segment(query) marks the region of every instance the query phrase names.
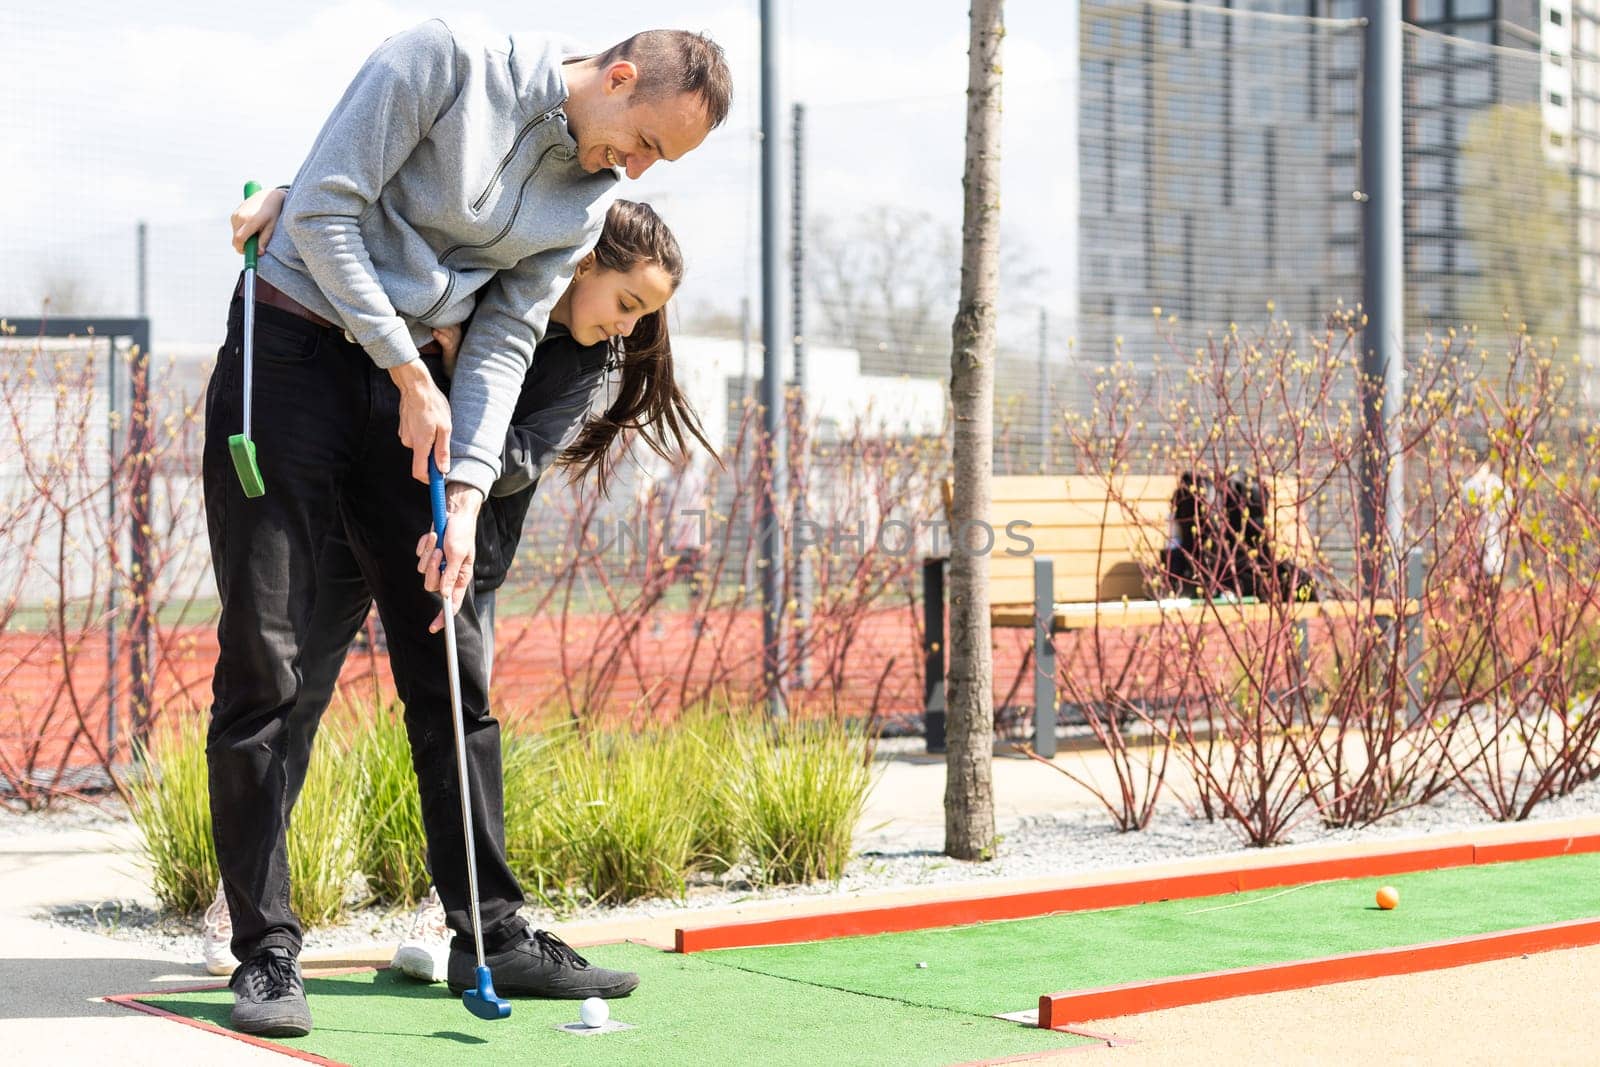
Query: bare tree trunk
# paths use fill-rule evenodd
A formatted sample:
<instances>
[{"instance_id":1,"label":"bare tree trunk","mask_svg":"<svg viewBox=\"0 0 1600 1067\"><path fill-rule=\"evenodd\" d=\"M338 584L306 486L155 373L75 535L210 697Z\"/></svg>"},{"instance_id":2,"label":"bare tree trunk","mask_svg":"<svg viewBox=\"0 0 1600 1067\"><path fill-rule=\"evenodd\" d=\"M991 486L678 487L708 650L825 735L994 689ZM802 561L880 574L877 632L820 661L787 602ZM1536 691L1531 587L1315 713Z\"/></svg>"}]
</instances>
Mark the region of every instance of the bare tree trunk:
<instances>
[{"instance_id":1,"label":"bare tree trunk","mask_svg":"<svg viewBox=\"0 0 1600 1067\"><path fill-rule=\"evenodd\" d=\"M982 531L990 516L992 495L994 362L996 355L996 311L999 283L999 244L1002 0L971 0L969 65L960 304L953 325L951 390L954 426L951 578L951 648L947 712L946 853L956 859L991 859L995 832L992 780L993 735L992 660L989 611L987 535Z\"/></svg>"}]
</instances>

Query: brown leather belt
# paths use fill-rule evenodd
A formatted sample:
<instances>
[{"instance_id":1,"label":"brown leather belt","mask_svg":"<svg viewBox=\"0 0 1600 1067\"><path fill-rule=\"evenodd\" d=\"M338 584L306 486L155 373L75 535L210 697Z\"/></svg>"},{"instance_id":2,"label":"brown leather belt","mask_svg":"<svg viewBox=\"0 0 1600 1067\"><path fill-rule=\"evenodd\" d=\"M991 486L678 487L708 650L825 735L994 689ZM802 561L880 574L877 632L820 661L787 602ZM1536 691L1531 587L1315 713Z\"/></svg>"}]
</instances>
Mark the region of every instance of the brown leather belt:
<instances>
[{"instance_id":1,"label":"brown leather belt","mask_svg":"<svg viewBox=\"0 0 1600 1067\"><path fill-rule=\"evenodd\" d=\"M308 309L258 276L255 281L255 301L258 306L268 306L294 315L323 328L334 328L332 323ZM442 355L442 346L435 339L418 348L419 355L430 356ZM242 276L233 295L239 299L243 294L243 279ZM349 334L341 328L339 332L349 341Z\"/></svg>"}]
</instances>

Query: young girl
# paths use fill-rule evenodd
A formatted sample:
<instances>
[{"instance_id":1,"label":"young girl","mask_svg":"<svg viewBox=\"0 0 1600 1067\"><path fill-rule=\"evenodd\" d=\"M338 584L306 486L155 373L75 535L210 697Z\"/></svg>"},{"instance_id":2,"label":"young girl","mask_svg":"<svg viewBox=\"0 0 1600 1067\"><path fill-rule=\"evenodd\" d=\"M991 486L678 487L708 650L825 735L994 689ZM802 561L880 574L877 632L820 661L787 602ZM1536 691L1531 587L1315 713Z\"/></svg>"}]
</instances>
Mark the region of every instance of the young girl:
<instances>
[{"instance_id":1,"label":"young girl","mask_svg":"<svg viewBox=\"0 0 1600 1067\"><path fill-rule=\"evenodd\" d=\"M600 492L608 490L614 440L625 430L635 431L661 457L688 456L688 436L715 454L674 378L665 306L683 278L682 253L669 229L649 206L619 199L610 208L596 248L581 261L566 292L558 301L517 400L502 457L502 473L493 486L477 528L474 598L482 625L485 660L492 664L494 598L516 554L525 518L540 477L553 463L565 467L573 483L593 472ZM303 783L315 730L329 703L347 652L370 612L373 596L348 539L335 531L318 561L318 591L301 665L302 685L289 721L290 806ZM404 973L429 982L446 978L451 936L436 891L430 890L393 962ZM241 204L233 216L235 248L256 232L265 246L285 196L281 190L269 190ZM218 975L232 970L231 923L221 888L206 915L206 967ZM443 355L429 358L435 378L446 393L463 329L455 326L433 331ZM615 397L601 414L588 416L596 396L606 382L608 370L620 372ZM439 565L431 531L417 545L420 572Z\"/></svg>"}]
</instances>

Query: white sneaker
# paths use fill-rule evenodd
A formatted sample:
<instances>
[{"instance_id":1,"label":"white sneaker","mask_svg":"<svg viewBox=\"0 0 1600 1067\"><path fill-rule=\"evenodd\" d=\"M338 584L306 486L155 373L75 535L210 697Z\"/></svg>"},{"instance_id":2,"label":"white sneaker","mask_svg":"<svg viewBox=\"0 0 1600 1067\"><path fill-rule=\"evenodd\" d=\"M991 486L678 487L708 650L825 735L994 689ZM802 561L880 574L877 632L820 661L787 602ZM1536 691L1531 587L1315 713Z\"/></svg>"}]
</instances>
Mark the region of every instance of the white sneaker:
<instances>
[{"instance_id":1,"label":"white sneaker","mask_svg":"<svg viewBox=\"0 0 1600 1067\"><path fill-rule=\"evenodd\" d=\"M449 949L452 933L446 923L445 913L435 887L430 887L428 895L417 907L413 914L409 933L399 946L390 965L412 979L431 983L445 980L448 969Z\"/></svg>"},{"instance_id":2,"label":"white sneaker","mask_svg":"<svg viewBox=\"0 0 1600 1067\"><path fill-rule=\"evenodd\" d=\"M231 949L232 926L231 917L220 880L215 898L204 914L203 923L203 946L204 966L209 974L219 976L230 975L238 965Z\"/></svg>"}]
</instances>

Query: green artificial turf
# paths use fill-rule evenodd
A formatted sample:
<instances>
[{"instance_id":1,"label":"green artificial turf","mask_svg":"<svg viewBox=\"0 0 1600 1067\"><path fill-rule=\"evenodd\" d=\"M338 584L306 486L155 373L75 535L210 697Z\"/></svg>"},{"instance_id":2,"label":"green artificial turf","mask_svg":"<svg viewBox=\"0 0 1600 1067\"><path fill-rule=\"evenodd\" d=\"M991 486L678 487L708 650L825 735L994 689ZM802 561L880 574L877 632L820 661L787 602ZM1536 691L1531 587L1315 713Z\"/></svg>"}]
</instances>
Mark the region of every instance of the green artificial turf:
<instances>
[{"instance_id":1,"label":"green artificial turf","mask_svg":"<svg viewBox=\"0 0 1600 1067\"><path fill-rule=\"evenodd\" d=\"M1086 1043L1088 1039L1021 1026L969 1012L909 1005L720 966L696 956L681 956L634 945L612 945L583 950L595 964L638 971L642 985L632 996L611 1002L612 1017L637 1029L582 1037L557 1032L554 1025L577 1021L577 1003L516 999L508 1021L478 1021L441 985L425 986L388 971L309 979L306 987L316 1027L309 1036L276 1043L353 1065L508 1064L591 1066L779 1064L783 1067L817 1064L948 1064L1041 1052ZM226 989L140 998L173 1013L227 1027L231 995Z\"/></svg>"},{"instance_id":2,"label":"green artificial turf","mask_svg":"<svg viewBox=\"0 0 1600 1067\"><path fill-rule=\"evenodd\" d=\"M1035 1008L1041 994L1415 944L1574 919L1600 917L1600 853L1362 879L915 932L703 953L704 957L726 967L914 1004L986 1014ZM1374 895L1383 884L1399 890L1401 906L1387 913L1376 908Z\"/></svg>"}]
</instances>

